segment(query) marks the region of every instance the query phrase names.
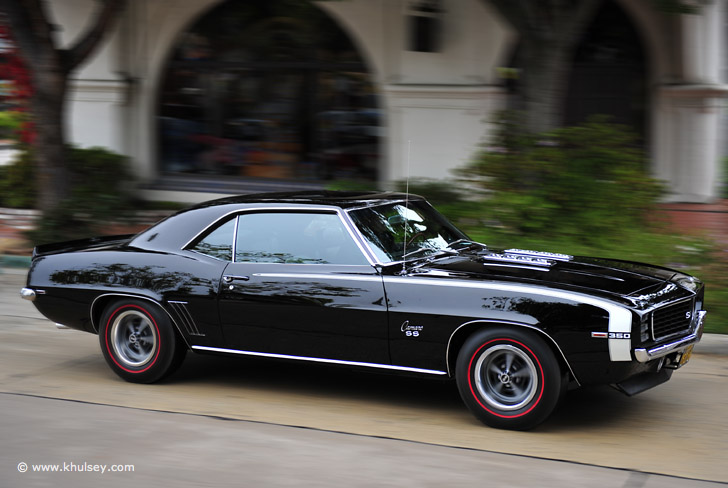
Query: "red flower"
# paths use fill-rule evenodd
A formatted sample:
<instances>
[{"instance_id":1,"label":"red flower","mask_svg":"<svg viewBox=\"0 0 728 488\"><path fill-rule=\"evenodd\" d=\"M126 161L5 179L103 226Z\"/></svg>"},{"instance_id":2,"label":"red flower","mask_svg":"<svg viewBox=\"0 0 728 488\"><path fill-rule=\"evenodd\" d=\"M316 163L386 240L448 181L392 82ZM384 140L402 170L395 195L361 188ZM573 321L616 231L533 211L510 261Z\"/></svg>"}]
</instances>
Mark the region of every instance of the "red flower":
<instances>
[{"instance_id":1,"label":"red flower","mask_svg":"<svg viewBox=\"0 0 728 488\"><path fill-rule=\"evenodd\" d=\"M0 41L6 46L6 50L0 54L0 81L11 81L11 89L8 95L0 95L1 98L5 98L17 105L16 110L21 111L25 111L29 100L33 96L34 90L31 75L22 57L18 54L17 49L12 36L12 33L8 26L0 23ZM26 121L21 125L20 134L20 140L25 143L31 144L34 140L36 135L35 127L32 121Z\"/></svg>"}]
</instances>

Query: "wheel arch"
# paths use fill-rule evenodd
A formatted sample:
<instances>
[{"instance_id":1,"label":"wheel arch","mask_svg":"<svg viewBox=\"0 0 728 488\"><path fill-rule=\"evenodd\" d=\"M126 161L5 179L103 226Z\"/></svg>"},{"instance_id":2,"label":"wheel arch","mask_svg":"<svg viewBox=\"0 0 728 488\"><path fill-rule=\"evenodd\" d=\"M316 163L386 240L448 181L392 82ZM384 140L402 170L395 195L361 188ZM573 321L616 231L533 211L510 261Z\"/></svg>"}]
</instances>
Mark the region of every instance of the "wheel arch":
<instances>
[{"instance_id":1,"label":"wheel arch","mask_svg":"<svg viewBox=\"0 0 728 488\"><path fill-rule=\"evenodd\" d=\"M572 368L561 349L554 339L545 331L537 327L527 324L516 322L485 320L474 320L462 324L455 329L449 338L446 351L446 359L447 373L449 377L453 377L455 372L458 353L468 338L477 331L497 327L516 327L528 329L536 332L536 335L545 338L544 343L551 349L559 364L568 373L580 387L580 383Z\"/></svg>"},{"instance_id":2,"label":"wheel arch","mask_svg":"<svg viewBox=\"0 0 728 488\"><path fill-rule=\"evenodd\" d=\"M178 323L165 307L157 300L143 295L128 293L113 292L100 295L94 299L90 307L90 317L92 326L96 334L99 334L99 324L102 316L108 304L119 298L129 298L147 301L152 303L159 307L167 315L174 327L179 338L181 338L187 349L191 349L191 347Z\"/></svg>"}]
</instances>

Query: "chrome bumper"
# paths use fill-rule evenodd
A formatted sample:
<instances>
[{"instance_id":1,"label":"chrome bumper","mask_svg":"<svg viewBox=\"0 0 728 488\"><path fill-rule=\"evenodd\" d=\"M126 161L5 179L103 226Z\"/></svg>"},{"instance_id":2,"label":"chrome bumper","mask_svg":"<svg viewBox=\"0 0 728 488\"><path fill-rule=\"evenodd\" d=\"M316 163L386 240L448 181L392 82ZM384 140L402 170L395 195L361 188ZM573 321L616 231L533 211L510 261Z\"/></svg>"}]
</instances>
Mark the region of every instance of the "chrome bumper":
<instances>
[{"instance_id":1,"label":"chrome bumper","mask_svg":"<svg viewBox=\"0 0 728 488\"><path fill-rule=\"evenodd\" d=\"M634 354L637 361L644 363L679 351L692 344L699 342L702 337L704 326L704 319L707 311L698 311L693 325L691 329L692 331L688 336L682 337L672 342L649 349L641 348L634 349Z\"/></svg>"},{"instance_id":2,"label":"chrome bumper","mask_svg":"<svg viewBox=\"0 0 728 488\"><path fill-rule=\"evenodd\" d=\"M20 292L20 294L22 298L30 301L34 301L36 297L36 293L33 289L27 288L22 288Z\"/></svg>"}]
</instances>

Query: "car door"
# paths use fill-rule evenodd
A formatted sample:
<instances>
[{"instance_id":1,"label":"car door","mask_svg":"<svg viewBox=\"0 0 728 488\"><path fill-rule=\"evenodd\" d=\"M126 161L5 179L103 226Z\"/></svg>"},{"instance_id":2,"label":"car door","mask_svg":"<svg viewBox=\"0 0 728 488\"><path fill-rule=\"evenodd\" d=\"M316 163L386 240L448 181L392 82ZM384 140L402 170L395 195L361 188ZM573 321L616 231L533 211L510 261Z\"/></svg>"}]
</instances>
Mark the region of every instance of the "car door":
<instances>
[{"instance_id":1,"label":"car door","mask_svg":"<svg viewBox=\"0 0 728 488\"><path fill-rule=\"evenodd\" d=\"M385 364L389 364L386 300L381 276L369 262L349 231L339 213L335 211L258 210L242 213L238 216L233 260L224 271L219 298L220 317L226 341L233 349L253 353Z\"/></svg>"}]
</instances>

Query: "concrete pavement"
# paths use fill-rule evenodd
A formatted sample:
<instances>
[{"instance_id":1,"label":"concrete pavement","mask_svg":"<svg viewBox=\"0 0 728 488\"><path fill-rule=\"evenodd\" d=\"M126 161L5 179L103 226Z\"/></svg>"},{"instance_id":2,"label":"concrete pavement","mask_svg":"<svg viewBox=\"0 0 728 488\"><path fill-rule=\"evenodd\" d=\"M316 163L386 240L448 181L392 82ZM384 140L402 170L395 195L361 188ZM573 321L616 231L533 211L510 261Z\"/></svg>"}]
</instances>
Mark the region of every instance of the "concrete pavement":
<instances>
[{"instance_id":1,"label":"concrete pavement","mask_svg":"<svg viewBox=\"0 0 728 488\"><path fill-rule=\"evenodd\" d=\"M8 442L0 443L0 484L8 488L53 486L83 488L144 486L199 487L203 486L250 487L288 486L326 488L353 487L528 487L551 488L578 487L711 488L721 484L609 468L389 439L244 421L228 421L197 415L186 415L13 395L0 394L4 415L0 417L0 428ZM88 466L97 466L105 471L77 471ZM58 472L35 471L58 466Z\"/></svg>"}]
</instances>

